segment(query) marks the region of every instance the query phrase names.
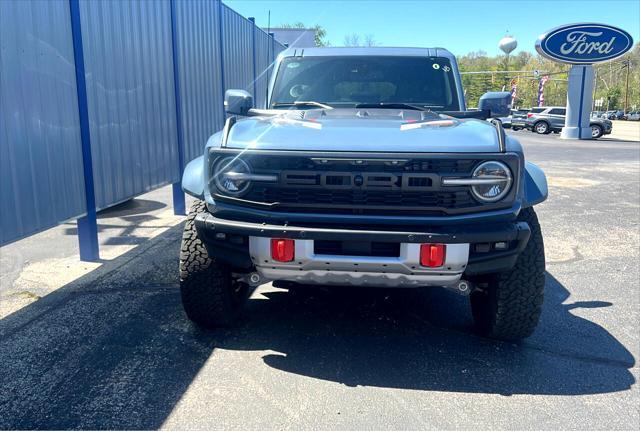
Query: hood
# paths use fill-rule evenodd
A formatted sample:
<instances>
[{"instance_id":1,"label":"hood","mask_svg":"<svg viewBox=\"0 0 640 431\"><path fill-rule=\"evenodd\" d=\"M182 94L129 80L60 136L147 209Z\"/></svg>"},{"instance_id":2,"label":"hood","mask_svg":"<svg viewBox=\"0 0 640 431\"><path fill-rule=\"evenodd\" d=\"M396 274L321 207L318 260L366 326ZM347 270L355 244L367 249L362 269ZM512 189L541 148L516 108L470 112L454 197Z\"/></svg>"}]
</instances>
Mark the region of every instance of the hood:
<instances>
[{"instance_id":1,"label":"hood","mask_svg":"<svg viewBox=\"0 0 640 431\"><path fill-rule=\"evenodd\" d=\"M495 127L488 122L472 119L458 119L429 112L382 109L335 109L329 110L315 109L304 111L286 111L279 115L252 117L240 120L231 128L227 141L227 147L240 149L249 148L269 150L343 151L426 152L452 152L456 153L479 152L499 152L498 138Z\"/></svg>"}]
</instances>

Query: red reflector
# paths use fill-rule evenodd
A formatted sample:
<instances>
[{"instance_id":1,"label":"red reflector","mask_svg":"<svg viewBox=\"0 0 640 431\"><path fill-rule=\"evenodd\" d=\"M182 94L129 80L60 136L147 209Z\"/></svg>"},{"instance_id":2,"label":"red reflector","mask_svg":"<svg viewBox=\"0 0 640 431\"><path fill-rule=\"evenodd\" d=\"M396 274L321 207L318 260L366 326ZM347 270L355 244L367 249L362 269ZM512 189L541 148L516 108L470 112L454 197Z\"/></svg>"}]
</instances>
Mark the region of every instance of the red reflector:
<instances>
[{"instance_id":1,"label":"red reflector","mask_svg":"<svg viewBox=\"0 0 640 431\"><path fill-rule=\"evenodd\" d=\"M422 244L420 248L420 265L427 267L440 267L444 265L446 253L446 244Z\"/></svg>"},{"instance_id":2,"label":"red reflector","mask_svg":"<svg viewBox=\"0 0 640 431\"><path fill-rule=\"evenodd\" d=\"M281 262L289 262L294 260L295 256L295 244L294 240L290 239L280 239L272 238L271 241L271 256L273 260Z\"/></svg>"},{"instance_id":3,"label":"red reflector","mask_svg":"<svg viewBox=\"0 0 640 431\"><path fill-rule=\"evenodd\" d=\"M534 114L532 113L527 113L527 118L531 118Z\"/></svg>"}]
</instances>

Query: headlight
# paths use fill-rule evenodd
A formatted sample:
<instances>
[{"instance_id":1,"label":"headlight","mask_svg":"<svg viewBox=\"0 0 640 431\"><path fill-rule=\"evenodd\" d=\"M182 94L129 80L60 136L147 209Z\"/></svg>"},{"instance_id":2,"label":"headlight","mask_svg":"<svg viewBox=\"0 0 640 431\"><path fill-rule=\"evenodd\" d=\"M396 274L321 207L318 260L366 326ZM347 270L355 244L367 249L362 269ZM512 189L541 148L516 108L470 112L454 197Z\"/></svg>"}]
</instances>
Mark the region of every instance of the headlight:
<instances>
[{"instance_id":1,"label":"headlight","mask_svg":"<svg viewBox=\"0 0 640 431\"><path fill-rule=\"evenodd\" d=\"M213 171L213 181L218 191L224 194L236 197L245 193L248 189L250 185L251 168L246 162L234 156L235 157L226 157L221 159L217 162Z\"/></svg>"},{"instance_id":2,"label":"headlight","mask_svg":"<svg viewBox=\"0 0 640 431\"><path fill-rule=\"evenodd\" d=\"M498 201L506 196L510 189L513 181L511 171L504 163L496 161L488 161L480 164L473 172L471 181L472 185L471 190L475 198L483 202L494 202Z\"/></svg>"}]
</instances>

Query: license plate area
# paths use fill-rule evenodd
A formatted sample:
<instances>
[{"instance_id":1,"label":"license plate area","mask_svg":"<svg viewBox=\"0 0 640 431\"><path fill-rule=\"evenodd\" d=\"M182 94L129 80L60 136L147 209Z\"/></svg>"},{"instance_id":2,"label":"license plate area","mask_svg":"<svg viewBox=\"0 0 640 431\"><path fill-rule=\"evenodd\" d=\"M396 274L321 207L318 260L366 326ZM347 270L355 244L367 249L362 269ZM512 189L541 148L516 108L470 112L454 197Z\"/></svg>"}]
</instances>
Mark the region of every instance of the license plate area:
<instances>
[{"instance_id":1,"label":"license plate area","mask_svg":"<svg viewBox=\"0 0 640 431\"><path fill-rule=\"evenodd\" d=\"M314 243L314 254L319 255L356 256L379 257L400 257L400 243L368 241L339 241L317 240Z\"/></svg>"}]
</instances>

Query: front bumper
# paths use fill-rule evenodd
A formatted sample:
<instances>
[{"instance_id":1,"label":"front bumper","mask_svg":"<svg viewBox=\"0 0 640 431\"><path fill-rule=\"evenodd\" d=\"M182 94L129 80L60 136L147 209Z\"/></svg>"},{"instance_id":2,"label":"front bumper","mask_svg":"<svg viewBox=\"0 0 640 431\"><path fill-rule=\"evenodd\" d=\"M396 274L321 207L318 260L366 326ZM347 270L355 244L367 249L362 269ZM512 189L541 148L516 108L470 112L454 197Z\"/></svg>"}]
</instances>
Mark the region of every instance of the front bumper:
<instances>
[{"instance_id":1,"label":"front bumper","mask_svg":"<svg viewBox=\"0 0 640 431\"><path fill-rule=\"evenodd\" d=\"M211 256L220 261L225 262L240 272L251 272L256 270L268 280L282 280L334 284L397 285L447 285L457 282L460 278L505 271L513 267L519 254L526 245L530 235L530 228L526 222L506 222L494 224L442 227L433 230L415 227L410 229L395 230L386 226L382 229L337 228L322 226L297 226L256 223L218 218L209 213L197 215L195 222L199 237L203 239ZM313 247L315 240L350 242L380 242L400 244L400 255L393 257L351 256L314 254ZM421 243L441 243L450 245L452 261L447 260L442 268L423 268L418 265L416 251ZM287 238L296 240L296 261L287 263L274 262L270 258L268 248L269 238ZM509 245L506 250L494 250L492 244L503 241Z\"/></svg>"}]
</instances>

